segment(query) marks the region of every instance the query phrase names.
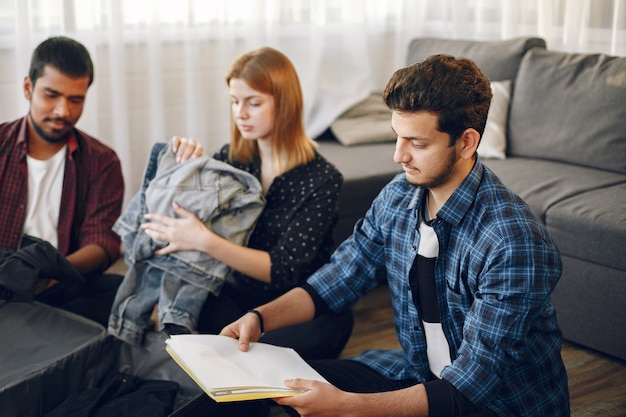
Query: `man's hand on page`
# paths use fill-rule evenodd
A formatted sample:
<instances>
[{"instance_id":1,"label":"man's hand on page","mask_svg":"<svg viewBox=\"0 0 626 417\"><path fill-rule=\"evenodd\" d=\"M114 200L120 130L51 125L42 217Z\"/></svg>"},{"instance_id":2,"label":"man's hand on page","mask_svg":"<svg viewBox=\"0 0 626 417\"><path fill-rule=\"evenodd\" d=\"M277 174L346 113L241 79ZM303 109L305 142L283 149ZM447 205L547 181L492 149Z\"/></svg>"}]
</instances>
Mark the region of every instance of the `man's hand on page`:
<instances>
[{"instance_id":1,"label":"man's hand on page","mask_svg":"<svg viewBox=\"0 0 626 417\"><path fill-rule=\"evenodd\" d=\"M274 399L275 402L281 405L294 408L300 415L305 416L326 417L337 416L348 417L355 409L350 406L358 399L357 394L345 392L332 385L323 382L296 378L284 382L287 387L294 389L307 391L299 395Z\"/></svg>"},{"instance_id":2,"label":"man's hand on page","mask_svg":"<svg viewBox=\"0 0 626 417\"><path fill-rule=\"evenodd\" d=\"M260 324L257 316L252 313L246 313L236 321L224 327L220 333L222 335L234 338L239 340L239 351L246 352L249 348L249 343L257 341L261 336Z\"/></svg>"}]
</instances>

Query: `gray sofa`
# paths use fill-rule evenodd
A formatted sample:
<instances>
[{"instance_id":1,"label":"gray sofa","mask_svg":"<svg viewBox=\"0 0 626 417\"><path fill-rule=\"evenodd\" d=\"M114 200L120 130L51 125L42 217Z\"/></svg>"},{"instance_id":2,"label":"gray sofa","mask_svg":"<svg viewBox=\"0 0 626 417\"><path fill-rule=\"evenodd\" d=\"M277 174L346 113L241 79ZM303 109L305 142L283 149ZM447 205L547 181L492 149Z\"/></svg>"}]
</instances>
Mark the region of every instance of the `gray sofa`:
<instances>
[{"instance_id":1,"label":"gray sofa","mask_svg":"<svg viewBox=\"0 0 626 417\"><path fill-rule=\"evenodd\" d=\"M437 52L472 58L493 82L510 80L510 99L504 125L506 152L503 159L480 157L506 184L532 207L554 236L563 259L563 275L552 296L565 339L626 360L626 104L626 57L612 57L601 54L575 54L548 50L543 39L527 38L489 42L419 38L410 43L407 62L411 64ZM375 195L401 168L393 162L394 143L387 138L349 145L342 144L331 127L319 140L319 150L344 173L345 182L340 204L340 219L334 235L338 243L348 236L356 220L364 214ZM362 114L353 122L365 125L374 120Z\"/></svg>"}]
</instances>

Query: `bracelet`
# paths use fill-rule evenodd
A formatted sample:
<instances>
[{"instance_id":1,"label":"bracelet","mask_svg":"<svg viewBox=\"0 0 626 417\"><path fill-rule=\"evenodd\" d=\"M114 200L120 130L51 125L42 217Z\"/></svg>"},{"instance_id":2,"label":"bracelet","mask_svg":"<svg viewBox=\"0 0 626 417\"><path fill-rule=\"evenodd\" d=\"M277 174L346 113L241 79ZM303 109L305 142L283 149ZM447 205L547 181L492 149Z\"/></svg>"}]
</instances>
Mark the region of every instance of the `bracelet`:
<instances>
[{"instance_id":1,"label":"bracelet","mask_svg":"<svg viewBox=\"0 0 626 417\"><path fill-rule=\"evenodd\" d=\"M256 315L259 321L260 327L260 331L263 336L264 332L264 322L262 314L257 310L255 309L250 309L252 310L248 310L247 313L252 313Z\"/></svg>"}]
</instances>

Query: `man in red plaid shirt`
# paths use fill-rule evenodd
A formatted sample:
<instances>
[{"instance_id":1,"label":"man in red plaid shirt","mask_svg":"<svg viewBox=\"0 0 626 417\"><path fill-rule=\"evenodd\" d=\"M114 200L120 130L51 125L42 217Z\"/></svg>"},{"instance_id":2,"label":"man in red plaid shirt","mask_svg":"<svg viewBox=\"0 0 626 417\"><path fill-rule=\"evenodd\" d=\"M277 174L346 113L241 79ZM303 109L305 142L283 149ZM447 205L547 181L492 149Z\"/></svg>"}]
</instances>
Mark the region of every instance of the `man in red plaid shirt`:
<instances>
[{"instance_id":1,"label":"man in red plaid shirt","mask_svg":"<svg viewBox=\"0 0 626 417\"><path fill-rule=\"evenodd\" d=\"M23 235L35 236L50 243L79 272L86 278L85 285L52 278L36 295L37 300L74 312L106 324L115 293L122 276L102 274L104 270L120 256L120 238L110 229L120 214L123 202L124 186L120 162L114 150L74 127L83 111L87 91L93 80L93 65L87 49L77 41L64 37L53 37L42 42L33 53L29 73L24 80L24 94L30 105L28 115L20 119L0 125L0 202L0 247L18 250Z\"/></svg>"}]
</instances>

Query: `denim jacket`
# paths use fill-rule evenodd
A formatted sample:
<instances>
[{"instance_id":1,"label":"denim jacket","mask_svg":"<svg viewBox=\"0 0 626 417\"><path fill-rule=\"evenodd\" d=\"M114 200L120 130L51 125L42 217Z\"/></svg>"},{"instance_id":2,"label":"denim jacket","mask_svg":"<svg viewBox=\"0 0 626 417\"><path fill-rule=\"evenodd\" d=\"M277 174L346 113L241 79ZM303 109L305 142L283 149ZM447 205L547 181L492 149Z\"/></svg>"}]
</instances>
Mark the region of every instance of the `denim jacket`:
<instances>
[{"instance_id":1,"label":"denim jacket","mask_svg":"<svg viewBox=\"0 0 626 417\"><path fill-rule=\"evenodd\" d=\"M193 285L200 294L213 293L218 295L230 271L227 265L200 251L179 251L163 256L155 255L155 251L167 244L149 237L140 226L145 220L143 215L149 212L176 217L172 207L173 201L193 213L211 230L222 237L236 244L245 245L265 204L260 183L253 175L207 156L191 159L183 163L177 163L171 147L164 143L158 143L153 146L145 172L141 189L131 200L126 210L113 226L113 230L120 235L125 247L125 259L130 267L119 289L113 304L109 327L110 332L119 336L125 326L134 334L130 339L139 340L143 331L148 324L147 318L157 300L161 311L161 297L184 304L185 300L171 293L180 289L169 284L169 294L163 294L164 289L157 286L166 274L169 279Z\"/></svg>"},{"instance_id":2,"label":"denim jacket","mask_svg":"<svg viewBox=\"0 0 626 417\"><path fill-rule=\"evenodd\" d=\"M246 244L254 225L264 206L264 200L260 183L253 175L207 156L191 159L182 164L175 161L175 155L168 144L156 143L153 148L144 179L141 191L135 195L126 210L113 226L113 230L122 237L124 244L133 243L126 247L128 257L134 262L150 259L154 264L166 264L171 267L169 258L173 258L181 267L189 269L182 278L202 287L206 287L207 276L224 279L228 271L228 267L204 252L194 251L179 251L166 256L153 257L155 251L163 247L166 243L153 240L140 227L145 213L157 213L176 218L172 205L173 201L197 215L213 232L230 241L242 245Z\"/></svg>"}]
</instances>

